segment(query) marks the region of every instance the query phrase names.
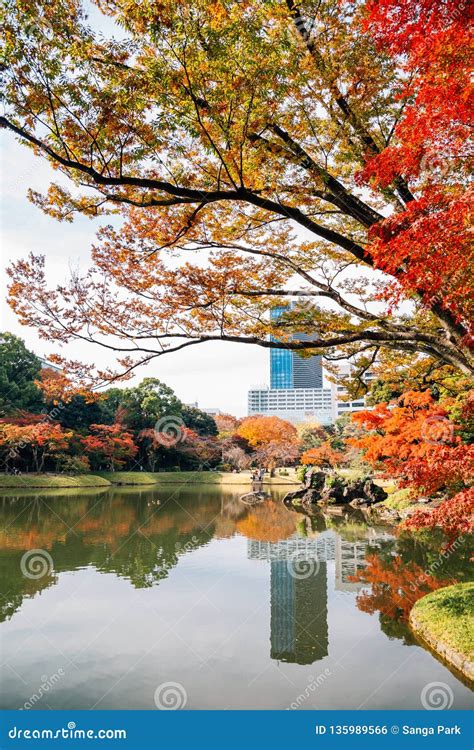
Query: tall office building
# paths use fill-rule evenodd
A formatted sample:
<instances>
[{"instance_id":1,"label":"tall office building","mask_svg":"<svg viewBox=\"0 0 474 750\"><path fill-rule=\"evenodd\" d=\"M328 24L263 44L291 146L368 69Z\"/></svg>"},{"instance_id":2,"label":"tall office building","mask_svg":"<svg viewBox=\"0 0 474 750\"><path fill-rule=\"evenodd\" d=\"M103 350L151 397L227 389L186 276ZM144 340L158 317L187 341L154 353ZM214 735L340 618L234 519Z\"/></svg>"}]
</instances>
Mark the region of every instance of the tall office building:
<instances>
[{"instance_id":1,"label":"tall office building","mask_svg":"<svg viewBox=\"0 0 474 750\"><path fill-rule=\"evenodd\" d=\"M295 388L287 389L279 388L258 387L248 390L248 415L275 416L296 424L316 421L322 425L330 425L333 421L333 400L330 388Z\"/></svg>"},{"instance_id":2,"label":"tall office building","mask_svg":"<svg viewBox=\"0 0 474 750\"><path fill-rule=\"evenodd\" d=\"M248 415L276 416L296 424L308 421L317 421L323 425L331 425L333 409L331 389L323 389L322 359L319 355L303 357L296 350L274 348L270 350L270 388L266 387L252 388L248 394ZM291 309L291 305L276 306L269 311L271 320L276 321L287 311ZM296 333L292 340L311 341L312 337L305 333ZM271 336L271 341L279 341L276 337Z\"/></svg>"},{"instance_id":3,"label":"tall office building","mask_svg":"<svg viewBox=\"0 0 474 750\"><path fill-rule=\"evenodd\" d=\"M348 399L347 389L340 381L341 378L351 378L354 368L349 362L339 364L336 382L331 383L333 411L333 422L343 415L368 409L365 396L362 395L354 400ZM369 386L374 379L374 374L370 371L366 371L362 377L363 381Z\"/></svg>"},{"instance_id":4,"label":"tall office building","mask_svg":"<svg viewBox=\"0 0 474 750\"><path fill-rule=\"evenodd\" d=\"M249 560L264 560L270 563L270 654L272 659L291 663L310 664L327 656L329 646L328 623L327 560L335 560L335 534L331 531L324 531L316 537L311 538L294 535L289 538L275 542L248 540L247 552ZM303 565L304 576L298 575L301 571L298 565Z\"/></svg>"},{"instance_id":5,"label":"tall office building","mask_svg":"<svg viewBox=\"0 0 474 750\"><path fill-rule=\"evenodd\" d=\"M288 349L275 349L270 349L270 389L310 389L321 388L323 381L321 355L316 355L308 357L303 357L296 351ZM272 321L277 321L283 313L291 309L291 305L273 307L270 311L270 317ZM312 337L305 333L297 333L292 338L299 341L311 341ZM276 337L271 337L271 341L277 341Z\"/></svg>"},{"instance_id":6,"label":"tall office building","mask_svg":"<svg viewBox=\"0 0 474 750\"><path fill-rule=\"evenodd\" d=\"M323 387L322 357L318 355L303 357L296 351L284 348L271 348L270 353L270 386L259 386L250 389L248 393L248 415L276 416L296 424L315 421L326 427L331 424L341 415L366 409L366 399L362 396L353 400L346 400L347 390L338 377L327 387ZM293 303L274 307L270 311L270 319L277 322L281 316L292 308ZM339 376L351 376L354 367L348 362L339 366ZM313 337L306 333L295 333L292 340L311 341ZM367 385L373 380L374 374L369 371L362 376ZM277 336L271 336L271 341L278 342Z\"/></svg>"}]
</instances>

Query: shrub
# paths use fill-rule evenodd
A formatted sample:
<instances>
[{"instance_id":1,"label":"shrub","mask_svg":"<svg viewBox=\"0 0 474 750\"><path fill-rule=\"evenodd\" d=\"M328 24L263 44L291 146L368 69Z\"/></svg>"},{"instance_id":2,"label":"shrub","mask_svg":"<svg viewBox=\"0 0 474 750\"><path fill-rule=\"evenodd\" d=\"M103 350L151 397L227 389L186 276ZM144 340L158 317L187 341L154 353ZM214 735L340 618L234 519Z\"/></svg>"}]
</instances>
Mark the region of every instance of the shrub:
<instances>
[{"instance_id":1,"label":"shrub","mask_svg":"<svg viewBox=\"0 0 474 750\"><path fill-rule=\"evenodd\" d=\"M82 473L86 473L90 471L90 466L88 458L85 456L70 456L66 454L62 454L58 457L57 466L57 470L62 473L71 474Z\"/></svg>"},{"instance_id":2,"label":"shrub","mask_svg":"<svg viewBox=\"0 0 474 750\"><path fill-rule=\"evenodd\" d=\"M304 482L306 475L306 473L309 467L306 465L301 465L297 467L296 471L296 475L297 479L301 482Z\"/></svg>"}]
</instances>

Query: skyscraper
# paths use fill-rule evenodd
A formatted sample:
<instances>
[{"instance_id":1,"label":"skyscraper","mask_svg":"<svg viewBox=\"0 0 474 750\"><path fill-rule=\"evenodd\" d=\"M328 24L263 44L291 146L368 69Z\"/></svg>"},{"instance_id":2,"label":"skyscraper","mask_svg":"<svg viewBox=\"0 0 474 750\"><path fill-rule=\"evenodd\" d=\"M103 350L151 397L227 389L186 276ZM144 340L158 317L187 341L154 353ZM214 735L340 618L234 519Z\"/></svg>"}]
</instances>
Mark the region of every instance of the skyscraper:
<instances>
[{"instance_id":1,"label":"skyscraper","mask_svg":"<svg viewBox=\"0 0 474 750\"><path fill-rule=\"evenodd\" d=\"M273 389L289 389L293 388L293 362L292 351L288 349L272 349L270 351L270 387ZM280 306L271 308L270 313L270 320L277 321L280 317L288 309L288 306ZM271 341L277 341L272 335Z\"/></svg>"},{"instance_id":2,"label":"skyscraper","mask_svg":"<svg viewBox=\"0 0 474 750\"><path fill-rule=\"evenodd\" d=\"M303 357L296 351L288 349L275 349L270 349L270 389L307 389L322 388L323 380L321 355L316 355L308 357ZM291 309L291 305L276 306L270 310L270 317L272 321L277 321L283 313ZM312 337L305 333L297 333L291 339L301 341L311 341ZM276 337L271 337L271 341L277 341Z\"/></svg>"}]
</instances>

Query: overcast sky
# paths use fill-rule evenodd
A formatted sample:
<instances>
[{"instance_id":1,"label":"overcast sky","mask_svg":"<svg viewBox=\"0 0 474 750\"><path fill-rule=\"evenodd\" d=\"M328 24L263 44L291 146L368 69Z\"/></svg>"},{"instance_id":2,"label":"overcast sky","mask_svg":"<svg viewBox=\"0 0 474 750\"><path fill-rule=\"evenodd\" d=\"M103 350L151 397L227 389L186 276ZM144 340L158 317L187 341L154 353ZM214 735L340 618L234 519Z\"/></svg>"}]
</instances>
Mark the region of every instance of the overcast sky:
<instances>
[{"instance_id":1,"label":"overcast sky","mask_svg":"<svg viewBox=\"0 0 474 750\"><path fill-rule=\"evenodd\" d=\"M46 255L48 275L52 285L68 278L70 267L87 268L90 256L90 249L100 222L82 217L76 218L73 223L59 222L45 215L27 199L28 187L45 193L51 180L58 181L58 175L44 159L35 157L29 149L19 144L12 134L3 132L2 137L2 180L1 184L2 204L2 254L4 268L12 261L26 256L30 252ZM170 386L184 402L198 402L201 407L213 407L243 417L247 409L247 391L251 386L269 382L269 351L261 348L220 342L210 342L183 351L166 355L155 360L148 367L140 369L133 383L147 376L157 377ZM51 344L39 338L36 330L19 324L14 314L5 302L7 281L2 273L1 304L1 328L22 337L29 348L42 357L59 350L57 344ZM114 364L110 354L96 346L78 343L61 348L61 353L103 366Z\"/></svg>"}]
</instances>

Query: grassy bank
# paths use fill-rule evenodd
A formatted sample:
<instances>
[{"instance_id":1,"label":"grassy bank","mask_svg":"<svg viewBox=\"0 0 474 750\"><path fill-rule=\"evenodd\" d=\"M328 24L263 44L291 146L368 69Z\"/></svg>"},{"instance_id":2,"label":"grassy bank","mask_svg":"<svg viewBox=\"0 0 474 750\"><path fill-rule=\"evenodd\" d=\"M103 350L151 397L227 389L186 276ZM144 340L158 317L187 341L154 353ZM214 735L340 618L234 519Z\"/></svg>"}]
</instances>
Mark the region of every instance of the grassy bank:
<instances>
[{"instance_id":1,"label":"grassy bank","mask_svg":"<svg viewBox=\"0 0 474 750\"><path fill-rule=\"evenodd\" d=\"M175 471L168 472L100 472L100 476L117 485L135 485L204 484L233 486L231 485L249 486L251 482L251 472L242 472L238 474L228 472L194 471ZM277 476L271 479L267 476L264 481L265 485L273 486L300 485L295 476Z\"/></svg>"},{"instance_id":2,"label":"grassy bank","mask_svg":"<svg viewBox=\"0 0 474 750\"><path fill-rule=\"evenodd\" d=\"M110 483L116 485L155 485L156 483L155 475L150 472L97 472L98 476L106 480Z\"/></svg>"},{"instance_id":3,"label":"grassy bank","mask_svg":"<svg viewBox=\"0 0 474 750\"><path fill-rule=\"evenodd\" d=\"M134 486L190 485L244 486L249 487L251 483L251 476L249 472L243 472L239 474L206 471L198 472L98 472L94 474L83 474L71 476L60 474L0 474L0 488L17 489L84 487L105 487L113 485ZM267 476L264 481L265 486L275 487L300 484L293 474L289 476L277 476L271 479Z\"/></svg>"},{"instance_id":4,"label":"grassy bank","mask_svg":"<svg viewBox=\"0 0 474 750\"><path fill-rule=\"evenodd\" d=\"M31 473L18 475L8 474L0 474L0 488L28 489L31 488L73 488L110 486L111 483L106 479L100 476L89 474L84 474L71 476L62 474L36 474Z\"/></svg>"},{"instance_id":5,"label":"grassy bank","mask_svg":"<svg viewBox=\"0 0 474 750\"><path fill-rule=\"evenodd\" d=\"M438 654L450 664L464 674L469 680L474 680L474 582L468 582L454 585L434 591L417 601L410 614L410 624L415 632Z\"/></svg>"}]
</instances>

